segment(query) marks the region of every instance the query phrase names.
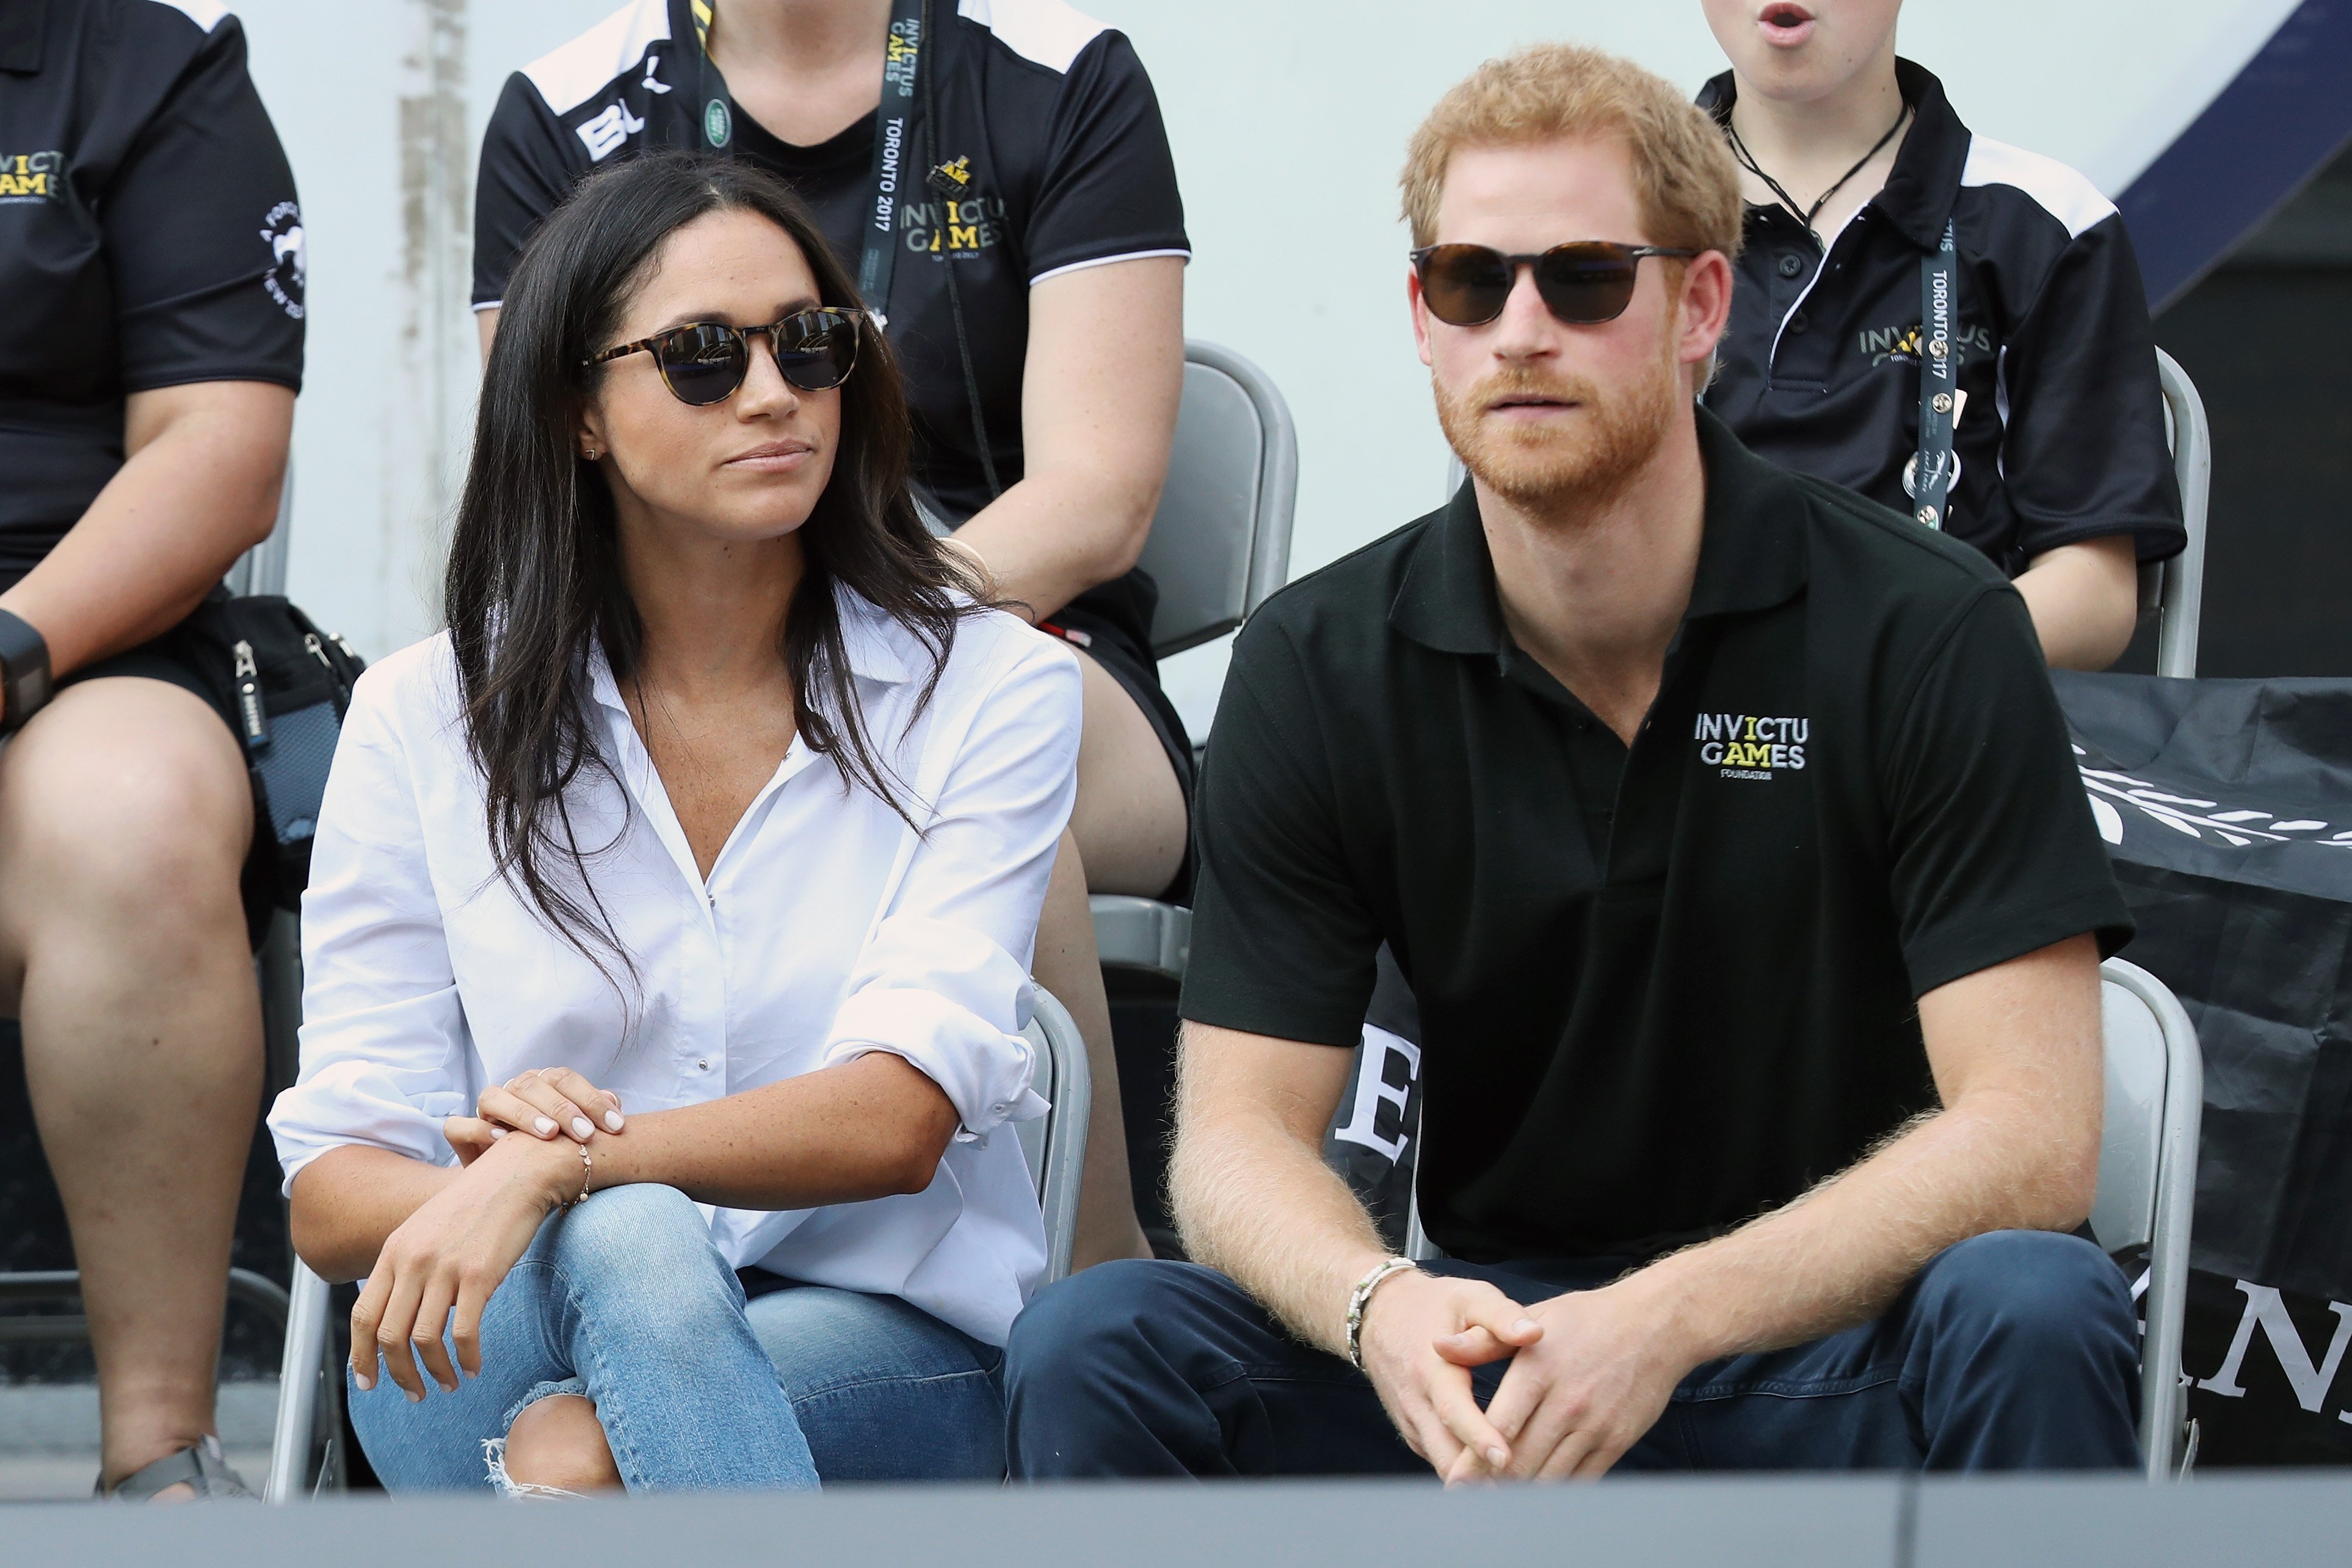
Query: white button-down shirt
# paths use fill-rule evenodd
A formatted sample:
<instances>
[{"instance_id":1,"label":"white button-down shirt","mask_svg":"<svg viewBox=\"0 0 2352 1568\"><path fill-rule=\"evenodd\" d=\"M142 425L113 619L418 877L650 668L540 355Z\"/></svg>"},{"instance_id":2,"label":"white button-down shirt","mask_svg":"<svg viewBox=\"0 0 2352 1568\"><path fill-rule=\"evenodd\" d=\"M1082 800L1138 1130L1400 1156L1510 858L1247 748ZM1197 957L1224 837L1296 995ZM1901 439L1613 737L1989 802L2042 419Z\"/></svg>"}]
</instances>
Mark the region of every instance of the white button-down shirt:
<instances>
[{"instance_id":1,"label":"white button-down shirt","mask_svg":"<svg viewBox=\"0 0 2352 1568\"><path fill-rule=\"evenodd\" d=\"M803 1281L897 1296L981 1340L999 1345L1045 1265L1040 1212L1017 1139L1003 1124L1043 1114L1025 1026L1035 927L1057 842L1072 808L1080 725L1080 677L1068 650L1000 612L963 620L943 678L920 715L913 714L929 657L918 639L860 597L835 595L868 735L924 833L796 739L704 877L602 657L592 667L605 756L619 782L585 773L567 800L596 897L635 970L612 979L560 937L493 865L481 778L467 754L446 634L390 656L359 680L325 794L302 916L305 984L300 1074L268 1118L287 1181L328 1148L365 1143L435 1163L455 1164L441 1121L471 1111L482 1089L531 1068L572 1067L637 1113L712 1100L880 1050L900 1055L933 1079L963 1124L925 1192L792 1213L705 1209L724 1255Z\"/></svg>"}]
</instances>

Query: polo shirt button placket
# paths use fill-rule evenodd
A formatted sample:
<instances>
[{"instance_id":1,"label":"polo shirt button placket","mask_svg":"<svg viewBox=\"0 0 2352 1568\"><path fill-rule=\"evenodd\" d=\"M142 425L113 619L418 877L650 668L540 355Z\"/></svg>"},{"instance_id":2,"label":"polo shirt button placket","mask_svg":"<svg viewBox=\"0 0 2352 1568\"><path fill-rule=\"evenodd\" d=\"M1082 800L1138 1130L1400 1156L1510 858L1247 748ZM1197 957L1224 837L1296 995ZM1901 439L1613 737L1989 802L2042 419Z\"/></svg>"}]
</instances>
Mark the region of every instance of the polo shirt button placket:
<instances>
[{"instance_id":1,"label":"polo shirt button placket","mask_svg":"<svg viewBox=\"0 0 2352 1568\"><path fill-rule=\"evenodd\" d=\"M1781 278L1794 279L1804 270L1804 260L1794 252L1782 254L1778 265L1778 269Z\"/></svg>"}]
</instances>

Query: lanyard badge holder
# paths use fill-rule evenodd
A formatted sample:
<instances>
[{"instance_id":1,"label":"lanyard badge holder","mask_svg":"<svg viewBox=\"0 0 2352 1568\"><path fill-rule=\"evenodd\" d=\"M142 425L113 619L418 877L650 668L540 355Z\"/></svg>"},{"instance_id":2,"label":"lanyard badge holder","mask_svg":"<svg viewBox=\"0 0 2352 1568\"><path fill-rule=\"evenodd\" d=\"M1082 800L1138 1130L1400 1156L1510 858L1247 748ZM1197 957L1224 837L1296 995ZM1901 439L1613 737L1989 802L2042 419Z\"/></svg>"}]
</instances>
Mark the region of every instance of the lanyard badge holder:
<instances>
[{"instance_id":1,"label":"lanyard badge holder","mask_svg":"<svg viewBox=\"0 0 2352 1568\"><path fill-rule=\"evenodd\" d=\"M894 0L887 36L872 178L873 194L858 270L858 289L878 329L887 327L888 300L898 254L898 203L913 146L913 120L919 68L923 52L927 6L924 0ZM711 0L691 0L700 57L701 134L705 146L715 153L730 153L733 143L731 101L723 77L710 56L707 38L714 16Z\"/></svg>"},{"instance_id":2,"label":"lanyard badge holder","mask_svg":"<svg viewBox=\"0 0 2352 1568\"><path fill-rule=\"evenodd\" d=\"M1954 430L1965 395L1957 389L1956 362L1955 233L1948 219L1937 248L1921 262L1922 307L1918 449L1906 469L1905 485L1915 501L1915 520L1931 529L1941 531L1948 520L1948 496L1958 476L1958 461L1954 447Z\"/></svg>"}]
</instances>

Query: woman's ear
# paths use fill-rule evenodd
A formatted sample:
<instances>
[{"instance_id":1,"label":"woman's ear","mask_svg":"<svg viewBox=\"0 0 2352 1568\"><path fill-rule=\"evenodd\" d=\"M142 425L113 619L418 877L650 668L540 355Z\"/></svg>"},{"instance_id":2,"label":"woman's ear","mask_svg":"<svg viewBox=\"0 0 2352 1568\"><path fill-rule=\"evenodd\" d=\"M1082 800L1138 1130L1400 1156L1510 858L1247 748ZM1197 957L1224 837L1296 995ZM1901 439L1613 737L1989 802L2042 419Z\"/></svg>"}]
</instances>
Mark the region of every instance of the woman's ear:
<instances>
[{"instance_id":1,"label":"woman's ear","mask_svg":"<svg viewBox=\"0 0 2352 1568\"><path fill-rule=\"evenodd\" d=\"M601 431L601 423L593 412L582 414L574 433L573 442L575 453L591 462L598 461L611 450Z\"/></svg>"}]
</instances>

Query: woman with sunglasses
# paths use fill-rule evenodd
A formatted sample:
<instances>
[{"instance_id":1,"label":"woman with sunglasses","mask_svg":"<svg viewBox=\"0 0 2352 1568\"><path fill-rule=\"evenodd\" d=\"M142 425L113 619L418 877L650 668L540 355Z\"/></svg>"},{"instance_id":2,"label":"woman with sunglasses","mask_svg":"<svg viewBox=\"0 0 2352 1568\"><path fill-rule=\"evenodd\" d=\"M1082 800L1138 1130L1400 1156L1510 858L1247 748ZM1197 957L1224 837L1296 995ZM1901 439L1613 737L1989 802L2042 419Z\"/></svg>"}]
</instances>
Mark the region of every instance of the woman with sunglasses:
<instances>
[{"instance_id":1,"label":"woman with sunglasses","mask_svg":"<svg viewBox=\"0 0 2352 1568\"><path fill-rule=\"evenodd\" d=\"M1066 649L969 596L967 568L925 531L908 492L906 412L892 357L804 208L774 180L740 163L663 153L595 175L544 226L518 267L488 375L447 574L447 632L383 661L359 684L321 814L306 915L302 1074L272 1112L300 1254L329 1279L366 1280L352 1318L352 1417L375 1470L394 1490L802 1488L840 1479L998 1479L1003 1469L1000 1345L1045 1262L1039 1211L1012 1121L1042 1114L1023 1026L1036 916L1074 794L1081 683Z\"/></svg>"},{"instance_id":2,"label":"woman with sunglasses","mask_svg":"<svg viewBox=\"0 0 2352 1568\"><path fill-rule=\"evenodd\" d=\"M2186 543L2145 296L2130 238L2116 208L2084 176L2056 161L1969 132L1932 74L1895 54L1900 0L1703 0L1707 22L1733 66L1700 95L1740 163L1747 214L1733 313L1706 402L1755 451L1788 467L1841 483L1977 547L2015 582L2052 666L2103 669L2124 652L2137 626L2137 564L2174 555Z\"/></svg>"},{"instance_id":3,"label":"woman with sunglasses","mask_svg":"<svg viewBox=\"0 0 2352 1568\"><path fill-rule=\"evenodd\" d=\"M1087 707L1076 803L1041 927L1038 977L1069 1005L1088 1044L1097 1089L1081 1202L1078 1264L1147 1252L1131 1196L1108 1016L1088 910L1087 892L1186 900L1192 744L1160 684L1150 634L1158 589L1137 567L1167 469L1182 377L1182 278L1189 249L1172 158L1150 80L1127 37L1055 0L630 0L611 16L511 76L486 129L478 184L473 300L486 344L499 329L514 258L579 177L609 162L663 147L714 150L776 174L807 202L899 356L914 420L913 475L926 513L992 582L1001 603L1078 650Z\"/></svg>"}]
</instances>

